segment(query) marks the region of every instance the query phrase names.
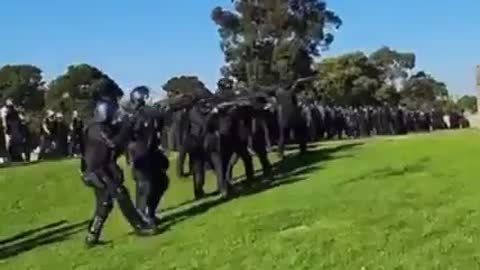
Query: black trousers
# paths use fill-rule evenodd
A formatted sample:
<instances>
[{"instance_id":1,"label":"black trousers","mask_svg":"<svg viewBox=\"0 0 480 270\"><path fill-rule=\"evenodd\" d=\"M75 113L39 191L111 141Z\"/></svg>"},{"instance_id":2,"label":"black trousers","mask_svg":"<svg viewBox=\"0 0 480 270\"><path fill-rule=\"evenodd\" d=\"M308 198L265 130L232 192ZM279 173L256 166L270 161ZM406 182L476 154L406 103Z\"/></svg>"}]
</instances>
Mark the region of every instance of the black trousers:
<instances>
[{"instance_id":1,"label":"black trousers","mask_svg":"<svg viewBox=\"0 0 480 270\"><path fill-rule=\"evenodd\" d=\"M198 199L204 196L204 190L203 190L205 182L205 176L206 154L203 148L199 145L196 145L189 149L189 153L190 162L192 166L193 184L194 196Z\"/></svg>"},{"instance_id":2,"label":"black trousers","mask_svg":"<svg viewBox=\"0 0 480 270\"><path fill-rule=\"evenodd\" d=\"M247 144L239 142L236 142L235 145L236 145L233 149L231 156L228 161L228 166L227 168L228 172L228 177L227 181L229 182L232 180L233 170L234 167L239 158L240 159L241 159L244 165L245 171L245 176L247 181L253 181L254 179L254 172L253 161L251 156L248 150ZM224 153L227 155L228 157L228 153Z\"/></svg>"},{"instance_id":3,"label":"black trousers","mask_svg":"<svg viewBox=\"0 0 480 270\"><path fill-rule=\"evenodd\" d=\"M218 191L225 197L229 196L231 189L231 182L229 169L230 161L233 153L224 152L220 151L209 152L209 157L215 171L217 182Z\"/></svg>"},{"instance_id":4,"label":"black trousers","mask_svg":"<svg viewBox=\"0 0 480 270\"><path fill-rule=\"evenodd\" d=\"M155 218L155 212L165 191L167 190L169 182L167 174L167 171L170 164L167 158L161 150L150 150L138 156L135 156L135 151L129 156L132 158L131 162L133 179L135 180L136 188L136 194L135 198L137 210L148 218Z\"/></svg>"},{"instance_id":5,"label":"black trousers","mask_svg":"<svg viewBox=\"0 0 480 270\"><path fill-rule=\"evenodd\" d=\"M73 156L76 155L80 154L81 145L81 139L78 137L72 137L72 138L69 144L69 155Z\"/></svg>"},{"instance_id":6,"label":"black trousers","mask_svg":"<svg viewBox=\"0 0 480 270\"><path fill-rule=\"evenodd\" d=\"M263 139L262 141L262 135L260 135L260 138L256 139L254 136L252 146L261 164L264 176L270 176L272 172L272 166L270 161L268 158L268 152L266 146L266 141L265 143Z\"/></svg>"},{"instance_id":7,"label":"black trousers","mask_svg":"<svg viewBox=\"0 0 480 270\"><path fill-rule=\"evenodd\" d=\"M95 234L98 238L103 228L104 223L113 209L113 200L116 201L122 213L131 226L136 229L140 229L147 225L143 218L137 211L131 199L128 191L123 184L123 173L116 163L112 162L101 169L95 171L91 177L97 177L98 182L102 185L88 185L93 188L95 199L95 208L93 216L88 229L90 233Z\"/></svg>"},{"instance_id":8,"label":"black trousers","mask_svg":"<svg viewBox=\"0 0 480 270\"><path fill-rule=\"evenodd\" d=\"M280 127L279 135L278 150L280 158L284 158L285 144L285 135L290 133L292 131L294 132L294 136L296 141L299 145L300 153L306 152L307 148L307 130L306 126L301 120L296 123L291 122L289 123L279 123Z\"/></svg>"},{"instance_id":9,"label":"black trousers","mask_svg":"<svg viewBox=\"0 0 480 270\"><path fill-rule=\"evenodd\" d=\"M136 185L136 207L139 211L145 215L150 218L155 218L155 213L157 209L161 199L168 188L169 183L168 176L164 173L157 175L152 175L147 172L141 171L142 170L133 169L133 173Z\"/></svg>"},{"instance_id":10,"label":"black trousers","mask_svg":"<svg viewBox=\"0 0 480 270\"><path fill-rule=\"evenodd\" d=\"M22 154L24 151L25 144L21 141L13 139L12 139L9 144L8 152L10 157L11 161L16 162L20 162L24 161Z\"/></svg>"}]
</instances>

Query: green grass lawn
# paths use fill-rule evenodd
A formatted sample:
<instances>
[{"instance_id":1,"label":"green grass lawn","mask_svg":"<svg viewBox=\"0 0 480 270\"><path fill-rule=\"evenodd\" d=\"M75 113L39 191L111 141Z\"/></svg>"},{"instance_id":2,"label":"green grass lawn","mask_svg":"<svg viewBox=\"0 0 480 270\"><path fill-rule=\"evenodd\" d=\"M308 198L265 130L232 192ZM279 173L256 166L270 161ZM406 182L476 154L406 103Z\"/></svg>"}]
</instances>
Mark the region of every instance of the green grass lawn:
<instances>
[{"instance_id":1,"label":"green grass lawn","mask_svg":"<svg viewBox=\"0 0 480 270\"><path fill-rule=\"evenodd\" d=\"M130 234L131 230L116 208L107 223L103 237L107 244L90 250L84 248L83 241L86 220L90 218L93 210L93 193L81 184L77 172L78 160L37 163L33 165L0 169L0 269L59 269L116 269L266 269L480 269L480 132L475 130L455 132L441 132L430 135L419 135L322 144L305 157L289 156L285 162L278 164L279 178L274 184L240 189L237 197L224 203L213 196L198 202L192 202L193 193L190 180L176 179L171 172L171 185L162 204L163 232L155 237L140 238ZM210 173L207 191L214 191L215 185ZM128 187L132 187L130 173L126 170Z\"/></svg>"}]
</instances>

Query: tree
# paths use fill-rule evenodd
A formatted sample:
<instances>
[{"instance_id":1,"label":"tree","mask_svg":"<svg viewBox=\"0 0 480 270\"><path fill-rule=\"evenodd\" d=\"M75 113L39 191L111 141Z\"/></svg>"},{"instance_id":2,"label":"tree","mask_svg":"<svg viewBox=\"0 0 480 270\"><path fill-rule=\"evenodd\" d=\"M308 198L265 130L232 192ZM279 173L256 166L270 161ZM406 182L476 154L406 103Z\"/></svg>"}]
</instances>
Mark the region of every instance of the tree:
<instances>
[{"instance_id":1,"label":"tree","mask_svg":"<svg viewBox=\"0 0 480 270\"><path fill-rule=\"evenodd\" d=\"M335 13L328 9L324 1L318 0L267 0L263 1L243 0L232 0L234 10L226 10L220 7L213 9L211 18L217 24L221 42L221 48L225 56L225 66L220 70L225 78L232 78L239 82L243 82L252 87L255 83L272 84L280 80L291 80L301 77L311 75L312 71L313 56L320 56L320 49L326 49L333 42L333 29L340 27L342 21Z\"/></svg>"},{"instance_id":2,"label":"tree","mask_svg":"<svg viewBox=\"0 0 480 270\"><path fill-rule=\"evenodd\" d=\"M402 98L402 102L408 107L412 109L431 109L436 106L441 107L444 105L437 105L444 103L443 101L447 100L449 96L448 90L445 83L438 81L430 75L422 71L417 73L412 76L406 81L404 86L400 93Z\"/></svg>"},{"instance_id":3,"label":"tree","mask_svg":"<svg viewBox=\"0 0 480 270\"><path fill-rule=\"evenodd\" d=\"M477 104L477 96L465 95L458 99L457 104L460 108L466 111L468 111L472 113L476 113L478 111Z\"/></svg>"},{"instance_id":4,"label":"tree","mask_svg":"<svg viewBox=\"0 0 480 270\"><path fill-rule=\"evenodd\" d=\"M202 97L207 97L213 94L208 89L203 82L201 82L197 76L182 76L176 77L170 79L163 85L163 89L167 92L168 97L173 97L177 96L181 94Z\"/></svg>"},{"instance_id":5,"label":"tree","mask_svg":"<svg viewBox=\"0 0 480 270\"><path fill-rule=\"evenodd\" d=\"M388 47L382 47L370 55L370 59L383 71L383 80L389 85L393 86L397 86L396 83L402 82L408 78L411 70L415 67L416 57L414 53L404 53L393 50Z\"/></svg>"},{"instance_id":6,"label":"tree","mask_svg":"<svg viewBox=\"0 0 480 270\"><path fill-rule=\"evenodd\" d=\"M44 96L45 90L44 86L45 84L42 77L42 72L38 67L30 65L5 65L0 70L0 103L2 103L8 98L12 99L15 104L23 106L27 112L30 111L38 111L42 109L44 105Z\"/></svg>"},{"instance_id":7,"label":"tree","mask_svg":"<svg viewBox=\"0 0 480 270\"><path fill-rule=\"evenodd\" d=\"M321 97L328 102L341 105L364 105L377 103L381 99L389 100L388 92L385 92L383 97L377 94L378 89L382 89L382 71L375 66L363 52L354 52L335 57L325 59L316 66L318 77L315 83L315 87L317 96Z\"/></svg>"},{"instance_id":8,"label":"tree","mask_svg":"<svg viewBox=\"0 0 480 270\"><path fill-rule=\"evenodd\" d=\"M67 72L51 82L46 96L47 104L49 108L65 113L69 113L76 109L84 117L89 116L93 108L93 100L102 94L114 98L119 98L123 96L123 92L117 84L107 75L98 69L87 64L81 64L79 65L73 65L68 67Z\"/></svg>"}]
</instances>

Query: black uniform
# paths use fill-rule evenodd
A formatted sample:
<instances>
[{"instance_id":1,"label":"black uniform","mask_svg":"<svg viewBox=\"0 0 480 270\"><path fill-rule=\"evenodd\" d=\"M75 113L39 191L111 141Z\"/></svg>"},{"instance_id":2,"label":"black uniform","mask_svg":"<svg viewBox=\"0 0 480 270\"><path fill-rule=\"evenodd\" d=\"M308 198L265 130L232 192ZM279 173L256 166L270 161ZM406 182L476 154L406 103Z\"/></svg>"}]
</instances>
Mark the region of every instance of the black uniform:
<instances>
[{"instance_id":1,"label":"black uniform","mask_svg":"<svg viewBox=\"0 0 480 270\"><path fill-rule=\"evenodd\" d=\"M189 109L186 115L187 119L185 124L181 126L182 130L177 135L184 134L183 138L181 138L182 144L178 162L182 165L177 165L183 167L185 155L188 154L191 163L193 174L194 197L198 199L204 196L204 191L203 189L205 177L205 167L207 156L205 149L206 123L206 113L202 109L200 104L196 104Z\"/></svg>"},{"instance_id":2,"label":"black uniform","mask_svg":"<svg viewBox=\"0 0 480 270\"><path fill-rule=\"evenodd\" d=\"M130 133L130 123L128 119L124 118L122 122L116 126L111 125L114 104L107 104L103 106L104 116L98 118L86 127L84 131L81 164L82 179L85 184L93 188L96 202L94 215L88 228L88 234L85 242L89 245L97 244L104 224L113 207L113 199L116 200L123 214L137 233L150 234L154 232L154 228L153 224L149 224L137 211L129 196L129 192L123 184L123 172L116 162Z\"/></svg>"},{"instance_id":3,"label":"black uniform","mask_svg":"<svg viewBox=\"0 0 480 270\"><path fill-rule=\"evenodd\" d=\"M56 149L56 144L55 140L56 132L56 122L54 117L50 117L46 117L43 121L41 131L41 141L39 159L43 159L49 157L51 157L54 153Z\"/></svg>"},{"instance_id":4,"label":"black uniform","mask_svg":"<svg viewBox=\"0 0 480 270\"><path fill-rule=\"evenodd\" d=\"M10 137L9 145L8 150L11 161L18 162L24 161L22 156L23 150L24 140L22 132L22 123L17 110L12 106L8 106L8 109L6 117L6 132Z\"/></svg>"},{"instance_id":5,"label":"black uniform","mask_svg":"<svg viewBox=\"0 0 480 270\"><path fill-rule=\"evenodd\" d=\"M276 96L278 101L277 113L279 129L279 134L278 149L280 157L283 158L284 154L285 138L289 135L291 131L294 131L296 141L299 145L301 154L305 152L307 147L307 134L306 123L302 116L301 112L301 108L297 105L297 99L294 91L281 88L276 92Z\"/></svg>"},{"instance_id":6,"label":"black uniform","mask_svg":"<svg viewBox=\"0 0 480 270\"><path fill-rule=\"evenodd\" d=\"M3 119L0 118L0 158L6 158L8 157L8 153L7 148L5 137L6 133L6 123L3 122Z\"/></svg>"},{"instance_id":7,"label":"black uniform","mask_svg":"<svg viewBox=\"0 0 480 270\"><path fill-rule=\"evenodd\" d=\"M68 156L68 141L69 129L67 125L63 119L57 119L56 122L55 142L57 147L56 148L56 155L60 157L64 157Z\"/></svg>"},{"instance_id":8,"label":"black uniform","mask_svg":"<svg viewBox=\"0 0 480 270\"><path fill-rule=\"evenodd\" d=\"M263 171L264 177L268 178L272 176L272 167L270 162L268 158L268 153L267 148L271 147L270 134L269 136L270 131L269 131L267 123L268 119L268 110L263 109L261 105L255 104L254 111L253 110L254 116L252 120L251 139L251 146L253 150L256 154L261 164Z\"/></svg>"},{"instance_id":9,"label":"black uniform","mask_svg":"<svg viewBox=\"0 0 480 270\"><path fill-rule=\"evenodd\" d=\"M166 172L169 166L169 160L160 149L161 140L160 133L163 128L162 117L159 112L150 107L140 107L134 113L132 117L133 130L132 139L129 144L128 150L133 177L136 183L136 208L149 219L156 220L155 212L163 195L168 188L169 180Z\"/></svg>"},{"instance_id":10,"label":"black uniform","mask_svg":"<svg viewBox=\"0 0 480 270\"><path fill-rule=\"evenodd\" d=\"M69 152L71 156L79 154L80 149L82 140L81 141L83 126L83 122L81 119L77 118L73 118L72 121L70 129L70 141L69 148L70 146Z\"/></svg>"}]
</instances>

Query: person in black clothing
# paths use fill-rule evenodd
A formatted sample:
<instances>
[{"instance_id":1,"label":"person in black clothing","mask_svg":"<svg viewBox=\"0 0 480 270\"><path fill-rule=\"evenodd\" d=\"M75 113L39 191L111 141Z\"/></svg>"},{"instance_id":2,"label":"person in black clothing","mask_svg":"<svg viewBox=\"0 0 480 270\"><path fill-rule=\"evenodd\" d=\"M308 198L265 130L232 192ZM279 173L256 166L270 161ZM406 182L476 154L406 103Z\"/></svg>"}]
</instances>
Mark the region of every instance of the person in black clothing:
<instances>
[{"instance_id":1,"label":"person in black clothing","mask_svg":"<svg viewBox=\"0 0 480 270\"><path fill-rule=\"evenodd\" d=\"M136 184L136 206L139 212L150 222L157 222L158 220L155 214L157 208L169 184L169 180L166 172L169 166L169 160L160 149L161 143L161 132L163 128L163 117L158 109L145 105L149 95L149 90L145 87L138 87L132 90L130 98L130 115L132 126L132 137L128 145L128 151L129 163L132 168L132 174Z\"/></svg>"},{"instance_id":2,"label":"person in black clothing","mask_svg":"<svg viewBox=\"0 0 480 270\"><path fill-rule=\"evenodd\" d=\"M131 123L128 117L121 118L120 121L115 121L115 116L118 111L118 103L114 100L107 99L97 99L95 110L95 115L93 121L86 126L84 131L83 138L84 143L81 152L81 178L83 182L94 190L95 198L95 211L88 227L88 231L85 241L88 247L98 244L100 236L105 222L113 208L113 199L115 199L123 215L134 229L137 234L144 235L151 235L156 233L156 226L148 221L137 211L123 182L124 181L123 172L116 161L125 148L128 138L131 133Z\"/></svg>"},{"instance_id":3,"label":"person in black clothing","mask_svg":"<svg viewBox=\"0 0 480 270\"><path fill-rule=\"evenodd\" d=\"M23 112L22 111L19 115L20 121L20 134L22 138L22 144L21 151L24 157L24 161L29 162L31 159L32 142L31 141L31 133L28 126L28 120L26 116L25 116Z\"/></svg>"},{"instance_id":4,"label":"person in black clothing","mask_svg":"<svg viewBox=\"0 0 480 270\"><path fill-rule=\"evenodd\" d=\"M56 127L55 134L56 154L57 157L64 157L68 156L68 141L69 129L65 121L62 113L57 113L55 119L55 125Z\"/></svg>"},{"instance_id":5,"label":"person in black clothing","mask_svg":"<svg viewBox=\"0 0 480 270\"><path fill-rule=\"evenodd\" d=\"M7 111L5 119L6 123L6 133L8 136L8 151L11 161L15 162L19 162L23 161L22 153L23 151L23 145L24 143L22 133L21 125L21 121L18 110L14 106L12 100L7 100Z\"/></svg>"},{"instance_id":6,"label":"person in black clothing","mask_svg":"<svg viewBox=\"0 0 480 270\"><path fill-rule=\"evenodd\" d=\"M79 118L78 113L75 109L72 114L72 118L70 128L70 140L69 147L70 145L69 154L72 156L76 156L79 154L81 145L82 139L83 121Z\"/></svg>"},{"instance_id":7,"label":"person in black clothing","mask_svg":"<svg viewBox=\"0 0 480 270\"><path fill-rule=\"evenodd\" d=\"M189 106L186 113L186 122L181 127L182 130L177 134L182 134L182 147L179 149L184 152L179 155L180 159L176 162L183 164L187 153L192 167L193 177L194 195L195 199L199 199L205 196L204 190L203 189L205 177L205 167L207 159L207 155L205 147L206 133L206 118L207 112L200 103L193 101L193 106ZM180 166L184 165L177 165Z\"/></svg>"},{"instance_id":8,"label":"person in black clothing","mask_svg":"<svg viewBox=\"0 0 480 270\"><path fill-rule=\"evenodd\" d=\"M55 113L48 109L46 118L43 121L41 129L41 142L40 147L39 160L51 157L54 152L56 148L55 140L56 132L56 128Z\"/></svg>"},{"instance_id":9,"label":"person in black clothing","mask_svg":"<svg viewBox=\"0 0 480 270\"><path fill-rule=\"evenodd\" d=\"M260 97L256 97L253 103L253 118L251 122L252 125L251 130L251 135L249 144L253 150L256 154L261 164L264 178L269 179L273 178L272 171L272 166L270 161L268 158L268 150L272 145L269 134L270 134L267 122L268 120L269 106L271 106L266 99Z\"/></svg>"}]
</instances>

